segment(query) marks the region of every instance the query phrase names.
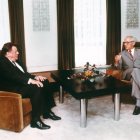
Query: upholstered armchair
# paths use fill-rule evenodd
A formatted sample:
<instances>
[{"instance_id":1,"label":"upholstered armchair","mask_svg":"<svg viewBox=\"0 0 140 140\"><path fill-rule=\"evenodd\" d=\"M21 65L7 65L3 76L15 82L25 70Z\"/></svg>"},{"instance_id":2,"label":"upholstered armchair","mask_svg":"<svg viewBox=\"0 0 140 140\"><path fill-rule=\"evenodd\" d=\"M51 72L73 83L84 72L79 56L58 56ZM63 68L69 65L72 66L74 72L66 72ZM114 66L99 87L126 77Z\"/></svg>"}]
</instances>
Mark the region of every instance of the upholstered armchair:
<instances>
[{"instance_id":1,"label":"upholstered armchair","mask_svg":"<svg viewBox=\"0 0 140 140\"><path fill-rule=\"evenodd\" d=\"M18 132L22 131L29 123L30 125L31 119L31 114L32 108L31 103L29 98L22 99L21 95L17 93L10 92L4 91L0 91L0 129L3 129ZM59 90L59 85L51 78L50 73L51 72L44 72L46 73L41 73L42 76L46 76L48 79L52 87L53 91L54 92ZM40 73L31 73L37 75L39 74L40 76ZM1 54L1 49L0 52Z\"/></svg>"},{"instance_id":2,"label":"upholstered armchair","mask_svg":"<svg viewBox=\"0 0 140 140\"><path fill-rule=\"evenodd\" d=\"M26 126L30 124L31 120L31 114L32 108L31 103L29 98L22 99L21 95L17 93L10 92L4 91L0 91L0 129L3 129L18 132L22 131ZM41 73L41 75L46 76L48 79L52 88L53 92L59 91L59 84L57 83L51 78L50 73L51 72L43 72L45 73ZM40 73L39 73L33 73L31 74L40 75Z\"/></svg>"},{"instance_id":3,"label":"upholstered armchair","mask_svg":"<svg viewBox=\"0 0 140 140\"><path fill-rule=\"evenodd\" d=\"M111 75L117 79L118 79L130 85L131 85L131 82L126 80L122 80L122 71L121 70L113 69L108 69L107 72L107 74ZM120 99L121 103L130 104L135 104L135 99L131 96L131 92L126 92L128 93L122 93L120 97ZM114 97L113 98L114 100Z\"/></svg>"},{"instance_id":4,"label":"upholstered armchair","mask_svg":"<svg viewBox=\"0 0 140 140\"><path fill-rule=\"evenodd\" d=\"M10 130L13 131L18 132L22 131L24 127L25 127L30 123L31 119L31 115L32 107L29 98L23 99L22 99L21 95L16 93L3 91L0 91L0 129Z\"/></svg>"},{"instance_id":5,"label":"upholstered armchair","mask_svg":"<svg viewBox=\"0 0 140 140\"><path fill-rule=\"evenodd\" d=\"M135 104L135 99L132 97L130 92L127 93L129 94L121 94L121 102L132 104ZM131 84L131 82L126 80L122 80L122 71L120 70L112 70L111 75L118 79L119 79L128 84ZM140 49L140 42L136 42L135 44L135 48L136 48ZM124 50L124 44L123 42L122 50Z\"/></svg>"},{"instance_id":6,"label":"upholstered armchair","mask_svg":"<svg viewBox=\"0 0 140 140\"><path fill-rule=\"evenodd\" d=\"M29 124L30 124L31 119L31 115L32 107L29 98L23 99L22 98L20 94L11 92L4 91L0 91L0 129L10 130L13 131L18 132L22 131L24 127L25 127ZM1 54L1 49L0 52Z\"/></svg>"}]
</instances>

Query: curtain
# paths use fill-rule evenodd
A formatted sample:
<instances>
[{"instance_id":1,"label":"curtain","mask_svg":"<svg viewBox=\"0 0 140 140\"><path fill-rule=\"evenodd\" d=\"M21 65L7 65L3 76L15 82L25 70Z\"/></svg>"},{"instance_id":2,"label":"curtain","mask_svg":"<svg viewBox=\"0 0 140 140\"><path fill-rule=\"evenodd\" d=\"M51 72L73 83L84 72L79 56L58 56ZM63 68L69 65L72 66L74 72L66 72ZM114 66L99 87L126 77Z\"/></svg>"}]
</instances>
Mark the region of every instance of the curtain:
<instances>
[{"instance_id":1,"label":"curtain","mask_svg":"<svg viewBox=\"0 0 140 140\"><path fill-rule=\"evenodd\" d=\"M72 0L57 0L57 12L58 32L58 69L71 69L71 68L75 67L75 59L74 42L74 1Z\"/></svg>"},{"instance_id":2,"label":"curtain","mask_svg":"<svg viewBox=\"0 0 140 140\"><path fill-rule=\"evenodd\" d=\"M75 40L75 63L76 67L83 66L88 62L92 65L94 64L98 65L102 64L106 64L106 0L74 0L74 18Z\"/></svg>"},{"instance_id":3,"label":"curtain","mask_svg":"<svg viewBox=\"0 0 140 140\"><path fill-rule=\"evenodd\" d=\"M19 61L20 61L25 65L26 65L25 52L25 47L24 32L24 22L23 7L23 0L8 0L9 8L9 12L10 26L11 42L16 43L17 45L17 46L19 53Z\"/></svg>"},{"instance_id":4,"label":"curtain","mask_svg":"<svg viewBox=\"0 0 140 140\"><path fill-rule=\"evenodd\" d=\"M106 54L107 64L114 64L114 59L115 55L119 53L121 50L121 1L119 0L107 0L107 47L106 52L107 50Z\"/></svg>"}]
</instances>

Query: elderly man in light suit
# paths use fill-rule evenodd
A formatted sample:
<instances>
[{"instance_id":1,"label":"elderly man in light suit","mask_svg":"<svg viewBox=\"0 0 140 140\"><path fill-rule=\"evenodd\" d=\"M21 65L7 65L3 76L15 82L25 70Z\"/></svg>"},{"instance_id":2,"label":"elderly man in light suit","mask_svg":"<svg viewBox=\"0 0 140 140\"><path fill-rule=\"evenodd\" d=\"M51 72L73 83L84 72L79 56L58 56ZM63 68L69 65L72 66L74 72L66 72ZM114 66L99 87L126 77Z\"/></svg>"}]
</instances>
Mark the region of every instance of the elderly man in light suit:
<instances>
[{"instance_id":1,"label":"elderly man in light suit","mask_svg":"<svg viewBox=\"0 0 140 140\"><path fill-rule=\"evenodd\" d=\"M120 54L115 56L115 66L123 71L122 79L123 78L125 80L130 80L132 83L132 97L133 95L136 99L136 105L134 111L133 110L133 115L137 115L140 114L140 49L135 48L135 44L136 40L133 36L127 36L124 40L124 49Z\"/></svg>"}]
</instances>

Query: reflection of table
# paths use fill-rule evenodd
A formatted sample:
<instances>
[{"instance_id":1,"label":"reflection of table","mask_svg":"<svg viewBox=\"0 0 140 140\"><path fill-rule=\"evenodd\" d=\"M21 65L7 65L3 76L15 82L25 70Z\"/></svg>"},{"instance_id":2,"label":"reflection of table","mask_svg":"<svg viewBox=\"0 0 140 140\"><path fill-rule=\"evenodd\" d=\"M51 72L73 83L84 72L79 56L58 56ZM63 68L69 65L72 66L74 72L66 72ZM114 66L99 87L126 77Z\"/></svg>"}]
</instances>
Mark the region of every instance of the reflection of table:
<instances>
[{"instance_id":1,"label":"reflection of table","mask_svg":"<svg viewBox=\"0 0 140 140\"><path fill-rule=\"evenodd\" d=\"M86 121L87 113L86 115L87 109L87 100L94 97L112 94L114 95L114 118L115 120L119 120L120 116L120 92L124 92L130 90L131 87L127 84L119 80L114 78L111 76L101 76L97 77L94 82L87 81L83 81L76 79L71 79L69 78L72 74L77 73L82 71L80 70L55 70L57 71L52 71L51 74L52 78L57 81L60 85L60 101L62 101L63 93L63 91L64 89L66 91L79 101L80 99L81 113L81 122L80 120L81 127L86 127ZM62 87L63 89L62 91Z\"/></svg>"}]
</instances>

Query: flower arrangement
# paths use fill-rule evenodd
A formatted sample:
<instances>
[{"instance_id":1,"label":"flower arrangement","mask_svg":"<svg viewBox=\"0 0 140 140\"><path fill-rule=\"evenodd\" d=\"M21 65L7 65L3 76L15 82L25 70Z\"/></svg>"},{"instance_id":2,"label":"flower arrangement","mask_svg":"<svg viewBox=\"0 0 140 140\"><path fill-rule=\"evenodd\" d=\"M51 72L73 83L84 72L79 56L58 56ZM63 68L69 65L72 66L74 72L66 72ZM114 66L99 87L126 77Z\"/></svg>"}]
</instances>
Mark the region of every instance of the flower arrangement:
<instances>
[{"instance_id":1,"label":"flower arrangement","mask_svg":"<svg viewBox=\"0 0 140 140\"><path fill-rule=\"evenodd\" d=\"M84 71L85 78L86 77L90 77L94 75L94 72L91 70L88 70Z\"/></svg>"},{"instance_id":2,"label":"flower arrangement","mask_svg":"<svg viewBox=\"0 0 140 140\"><path fill-rule=\"evenodd\" d=\"M91 63L90 65L88 61L85 66L84 73L85 77L88 77L86 78L91 77L96 74L94 72L95 65L91 66Z\"/></svg>"},{"instance_id":3,"label":"flower arrangement","mask_svg":"<svg viewBox=\"0 0 140 140\"><path fill-rule=\"evenodd\" d=\"M94 67L89 64L89 62L87 62L86 65L83 66L85 67L83 71L83 72L78 73L71 75L70 79L71 78L72 79L76 79L74 78L82 80L87 80L91 78L95 75L96 75L95 70L94 72Z\"/></svg>"}]
</instances>

